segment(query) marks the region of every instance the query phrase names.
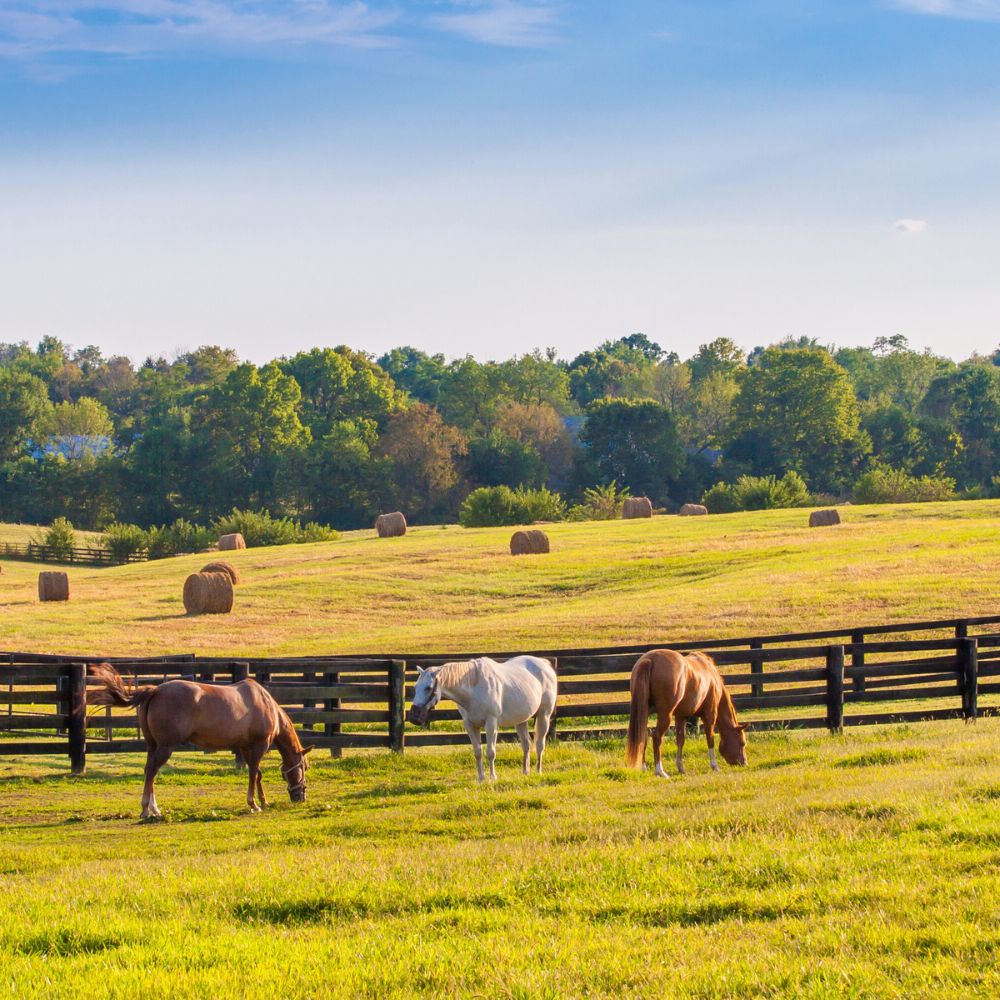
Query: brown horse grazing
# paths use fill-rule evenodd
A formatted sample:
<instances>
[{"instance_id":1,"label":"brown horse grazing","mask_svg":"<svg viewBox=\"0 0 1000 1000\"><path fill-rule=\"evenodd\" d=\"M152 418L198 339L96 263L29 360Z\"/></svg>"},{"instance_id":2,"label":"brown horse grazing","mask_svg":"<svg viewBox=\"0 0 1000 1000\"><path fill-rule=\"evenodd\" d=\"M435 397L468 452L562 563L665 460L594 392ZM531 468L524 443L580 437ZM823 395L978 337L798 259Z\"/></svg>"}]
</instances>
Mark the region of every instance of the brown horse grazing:
<instances>
[{"instance_id":1,"label":"brown horse grazing","mask_svg":"<svg viewBox=\"0 0 1000 1000\"><path fill-rule=\"evenodd\" d=\"M303 802L306 797L305 773L308 766L306 758L312 747L303 748L288 716L266 689L251 679L228 685L212 685L173 679L158 686L129 687L109 663L90 665L89 674L98 684L88 691L88 704L137 708L140 725L147 744L147 757L142 804L142 819L162 817L155 800L154 781L157 773L178 746L189 743L206 750L232 750L241 755L249 770L247 802L252 812L258 812L266 803L262 785L260 762L272 744L277 745L282 758L282 770L292 802ZM255 789L261 806L254 802Z\"/></svg>"},{"instance_id":2,"label":"brown horse grazing","mask_svg":"<svg viewBox=\"0 0 1000 1000\"><path fill-rule=\"evenodd\" d=\"M645 766L645 751L648 734L648 720L650 707L656 710L657 724L653 734L655 773L661 777L668 777L662 766L661 747L663 735L674 720L677 747L676 762L679 773L684 773L682 754L687 719L697 716L701 719L707 740L710 766L717 771L714 732L717 724L720 732L720 752L729 765L746 766L746 725L739 725L731 697L713 660L705 654L697 652L685 656L673 650L663 649L645 653L634 666L630 679L631 702L625 761L632 767Z\"/></svg>"}]
</instances>

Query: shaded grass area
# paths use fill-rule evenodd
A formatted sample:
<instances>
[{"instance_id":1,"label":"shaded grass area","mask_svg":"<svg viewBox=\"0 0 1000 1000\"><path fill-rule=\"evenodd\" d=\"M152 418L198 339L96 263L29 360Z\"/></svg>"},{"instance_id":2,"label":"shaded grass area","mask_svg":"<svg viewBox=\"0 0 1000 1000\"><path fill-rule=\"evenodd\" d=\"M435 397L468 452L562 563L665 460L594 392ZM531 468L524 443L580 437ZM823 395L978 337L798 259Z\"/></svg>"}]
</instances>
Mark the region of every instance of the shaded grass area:
<instances>
[{"instance_id":1,"label":"shaded grass area","mask_svg":"<svg viewBox=\"0 0 1000 1000\"><path fill-rule=\"evenodd\" d=\"M205 554L113 568L70 567L71 602L41 605L36 600L37 564L6 562L0 578L0 624L7 649L142 655L185 651L224 655L298 655L311 653L464 651L626 643L767 633L996 613L994 568L1000 561L1000 500L957 503L843 508L844 523L831 529L808 529L805 510L768 511L696 518L663 517L647 520L549 525L553 551L548 556L511 558L506 548L512 529L415 528L403 538L376 539L373 532L352 532L333 542L229 552L244 578L232 615L186 618L180 601L184 578L206 562Z\"/></svg>"},{"instance_id":2,"label":"shaded grass area","mask_svg":"<svg viewBox=\"0 0 1000 1000\"><path fill-rule=\"evenodd\" d=\"M309 803L289 804L270 757L265 781L275 805L261 817L244 814L244 784L223 755L178 754L159 781L158 797L168 822L138 824L142 758L127 755L92 762L88 776L73 780L59 760L0 759L0 995L26 997L91 995L164 997L485 995L515 997L618 996L884 996L995 995L1000 986L1000 909L996 873L1000 855L1000 723L983 719L977 724L935 723L854 731L838 737L812 733L753 734L748 769L710 773L701 741L688 741L688 776L667 781L622 768L619 742L552 746L546 775L520 776L517 751L502 747L496 786L476 787L469 748L318 759L309 772Z\"/></svg>"}]
</instances>

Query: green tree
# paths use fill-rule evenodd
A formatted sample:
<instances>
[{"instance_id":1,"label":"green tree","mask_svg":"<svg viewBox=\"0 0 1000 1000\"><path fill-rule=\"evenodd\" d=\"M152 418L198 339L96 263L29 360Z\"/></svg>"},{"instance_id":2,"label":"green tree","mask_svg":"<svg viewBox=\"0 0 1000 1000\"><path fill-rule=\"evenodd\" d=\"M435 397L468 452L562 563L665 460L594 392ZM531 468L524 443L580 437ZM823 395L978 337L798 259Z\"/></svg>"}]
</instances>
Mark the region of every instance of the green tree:
<instances>
[{"instance_id":1,"label":"green tree","mask_svg":"<svg viewBox=\"0 0 1000 1000\"><path fill-rule=\"evenodd\" d=\"M379 492L380 506L389 507L391 503L416 518L436 517L454 511L456 506L454 492L459 480L458 460L467 453L467 440L460 430L445 423L440 413L425 404L415 402L406 409L392 415L380 443L380 453L388 460L391 479L382 484Z\"/></svg>"},{"instance_id":2,"label":"green tree","mask_svg":"<svg viewBox=\"0 0 1000 1000\"><path fill-rule=\"evenodd\" d=\"M719 337L707 344L701 345L698 351L688 362L693 383L697 383L716 375L721 375L732 379L746 367L746 354L732 339L725 337Z\"/></svg>"},{"instance_id":3,"label":"green tree","mask_svg":"<svg viewBox=\"0 0 1000 1000\"><path fill-rule=\"evenodd\" d=\"M753 473L781 475L788 470L796 471L816 487L834 489L844 484L853 465L871 446L861 429L857 402L848 374L826 351L810 348L770 348L766 349L741 378L740 389L734 401L731 438L725 450L727 460L747 466Z\"/></svg>"},{"instance_id":4,"label":"green tree","mask_svg":"<svg viewBox=\"0 0 1000 1000\"><path fill-rule=\"evenodd\" d=\"M0 367L0 461L13 459L23 452L39 433L43 432L52 410L44 382L35 375L7 367Z\"/></svg>"},{"instance_id":5,"label":"green tree","mask_svg":"<svg viewBox=\"0 0 1000 1000\"><path fill-rule=\"evenodd\" d=\"M684 465L684 455L679 443L673 419L667 408L652 400L603 398L594 402L587 409L580 439L583 446L581 472L583 481L606 483L619 481L636 495L646 494L662 502L669 497L672 484Z\"/></svg>"}]
</instances>

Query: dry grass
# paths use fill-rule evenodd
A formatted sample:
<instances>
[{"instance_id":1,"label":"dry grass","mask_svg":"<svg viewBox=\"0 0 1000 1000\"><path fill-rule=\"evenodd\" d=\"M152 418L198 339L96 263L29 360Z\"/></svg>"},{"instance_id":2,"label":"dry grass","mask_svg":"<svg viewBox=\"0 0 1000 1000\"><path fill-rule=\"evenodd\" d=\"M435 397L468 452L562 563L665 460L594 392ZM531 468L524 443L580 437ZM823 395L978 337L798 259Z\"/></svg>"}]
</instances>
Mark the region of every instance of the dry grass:
<instances>
[{"instance_id":1,"label":"dry grass","mask_svg":"<svg viewBox=\"0 0 1000 1000\"><path fill-rule=\"evenodd\" d=\"M314 652L443 651L634 642L788 631L794 629L996 613L996 568L1000 563L1000 501L845 508L843 525L812 531L802 510L685 518L554 524L547 527L553 553L543 559L510 559L510 529L414 528L394 545L381 544L370 532L348 533L335 542L245 550L227 556L249 580L232 615L187 619L180 598L184 578L204 565L204 554L113 568L70 568L71 603L39 606L36 595L37 564L6 561L0 580L0 626L6 648L66 652L85 650L115 654L175 652L290 655Z\"/></svg>"}]
</instances>

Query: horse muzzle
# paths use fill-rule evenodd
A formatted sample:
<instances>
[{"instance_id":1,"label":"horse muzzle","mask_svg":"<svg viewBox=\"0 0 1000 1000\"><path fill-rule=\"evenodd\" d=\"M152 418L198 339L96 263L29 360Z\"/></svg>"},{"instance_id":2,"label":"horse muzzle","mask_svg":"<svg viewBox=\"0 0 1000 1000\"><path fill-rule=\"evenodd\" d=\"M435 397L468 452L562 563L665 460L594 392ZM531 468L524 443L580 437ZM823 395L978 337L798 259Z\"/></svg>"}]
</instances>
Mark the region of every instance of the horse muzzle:
<instances>
[{"instance_id":1,"label":"horse muzzle","mask_svg":"<svg viewBox=\"0 0 1000 1000\"><path fill-rule=\"evenodd\" d=\"M427 708L420 708L413 706L407 716L407 721L419 727L427 726L431 711Z\"/></svg>"}]
</instances>

